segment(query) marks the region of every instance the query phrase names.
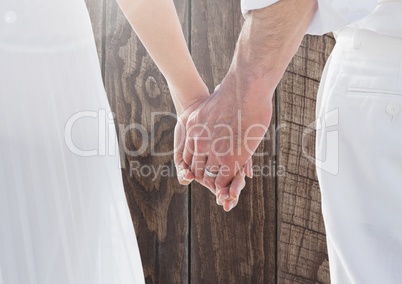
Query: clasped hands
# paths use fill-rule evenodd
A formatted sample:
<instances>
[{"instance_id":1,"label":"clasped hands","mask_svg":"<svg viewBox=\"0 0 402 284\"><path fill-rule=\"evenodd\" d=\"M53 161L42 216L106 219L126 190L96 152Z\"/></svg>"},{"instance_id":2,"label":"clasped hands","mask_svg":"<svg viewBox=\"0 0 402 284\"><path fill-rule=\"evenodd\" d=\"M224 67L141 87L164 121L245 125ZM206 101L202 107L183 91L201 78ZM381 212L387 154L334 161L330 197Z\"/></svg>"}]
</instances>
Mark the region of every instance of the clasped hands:
<instances>
[{"instance_id":1,"label":"clasped hands","mask_svg":"<svg viewBox=\"0 0 402 284\"><path fill-rule=\"evenodd\" d=\"M226 78L217 89L210 96L203 96L189 106L179 115L177 124L175 128L175 154L174 159L178 175L178 179L181 184L187 185L194 180L206 187L216 196L217 204L223 206L224 211L229 211L238 204L240 194L245 185L245 176L252 177L252 156L263 138L268 128L272 112L271 96L262 97L258 93L239 89L237 84Z\"/></svg>"}]
</instances>

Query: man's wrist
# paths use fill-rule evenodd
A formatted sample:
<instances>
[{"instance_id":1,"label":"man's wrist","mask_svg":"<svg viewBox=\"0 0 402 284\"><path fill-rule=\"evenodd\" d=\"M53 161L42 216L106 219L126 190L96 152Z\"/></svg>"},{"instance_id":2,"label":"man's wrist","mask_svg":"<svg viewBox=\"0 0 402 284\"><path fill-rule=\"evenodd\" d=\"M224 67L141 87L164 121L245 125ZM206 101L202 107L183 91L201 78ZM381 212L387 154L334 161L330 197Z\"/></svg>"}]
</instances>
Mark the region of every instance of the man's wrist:
<instances>
[{"instance_id":1,"label":"man's wrist","mask_svg":"<svg viewBox=\"0 0 402 284\"><path fill-rule=\"evenodd\" d=\"M244 32L242 32L239 39L231 66L225 78L225 81L230 81L232 85L236 85L236 94L245 98L271 101L276 87L280 81L286 68L287 64L280 60L276 54L278 50L267 48L260 58L256 53L255 46L252 45L250 41L246 40Z\"/></svg>"},{"instance_id":2,"label":"man's wrist","mask_svg":"<svg viewBox=\"0 0 402 284\"><path fill-rule=\"evenodd\" d=\"M281 78L281 74L275 74L272 69L268 69L264 66L258 65L251 66L248 64L237 62L233 64L226 76L222 84L230 84L233 89L231 93L236 96L241 97L246 100L252 100L257 99L262 102L266 101L267 102L271 101L276 87Z\"/></svg>"},{"instance_id":3,"label":"man's wrist","mask_svg":"<svg viewBox=\"0 0 402 284\"><path fill-rule=\"evenodd\" d=\"M236 83L245 93L257 94L262 91L266 94L272 94L280 81L291 59L297 51L306 30L309 25L316 10L316 0L283 0L273 5L262 9L250 11L245 22L237 43L234 58L231 66L228 75L236 78Z\"/></svg>"}]
</instances>

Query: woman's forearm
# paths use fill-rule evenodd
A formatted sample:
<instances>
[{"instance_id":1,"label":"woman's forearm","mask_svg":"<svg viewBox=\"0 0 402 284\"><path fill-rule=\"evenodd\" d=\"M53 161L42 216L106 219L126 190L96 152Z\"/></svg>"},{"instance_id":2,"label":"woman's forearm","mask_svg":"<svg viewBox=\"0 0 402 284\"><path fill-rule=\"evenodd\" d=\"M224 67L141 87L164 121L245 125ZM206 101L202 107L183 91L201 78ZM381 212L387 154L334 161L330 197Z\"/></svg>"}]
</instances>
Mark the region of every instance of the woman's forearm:
<instances>
[{"instance_id":1,"label":"woman's forearm","mask_svg":"<svg viewBox=\"0 0 402 284\"><path fill-rule=\"evenodd\" d=\"M169 85L177 112L180 113L190 105L201 97L208 95L208 90L198 73L190 55L181 27L173 1L174 0L116 0L136 33L159 68L167 80Z\"/></svg>"}]
</instances>

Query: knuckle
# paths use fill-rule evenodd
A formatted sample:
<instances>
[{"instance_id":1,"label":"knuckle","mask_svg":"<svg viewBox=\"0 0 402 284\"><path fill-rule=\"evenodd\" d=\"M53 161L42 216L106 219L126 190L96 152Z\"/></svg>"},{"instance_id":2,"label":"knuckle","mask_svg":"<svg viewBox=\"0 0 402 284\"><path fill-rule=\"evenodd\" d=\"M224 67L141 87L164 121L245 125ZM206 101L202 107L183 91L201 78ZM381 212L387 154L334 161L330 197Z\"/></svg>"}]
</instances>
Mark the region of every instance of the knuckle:
<instances>
[{"instance_id":1,"label":"knuckle","mask_svg":"<svg viewBox=\"0 0 402 284\"><path fill-rule=\"evenodd\" d=\"M232 166L230 165L234 164L233 159L231 156L225 155L226 156L221 156L219 159L221 164L223 165Z\"/></svg>"},{"instance_id":2,"label":"knuckle","mask_svg":"<svg viewBox=\"0 0 402 284\"><path fill-rule=\"evenodd\" d=\"M204 185L208 188L212 190L215 190L215 185L209 181L208 180L204 180Z\"/></svg>"},{"instance_id":3,"label":"knuckle","mask_svg":"<svg viewBox=\"0 0 402 284\"><path fill-rule=\"evenodd\" d=\"M183 161L188 165L190 165L191 164L193 155L187 151L186 151L183 156Z\"/></svg>"},{"instance_id":4,"label":"knuckle","mask_svg":"<svg viewBox=\"0 0 402 284\"><path fill-rule=\"evenodd\" d=\"M195 175L196 179L201 180L199 181L203 180L203 173L199 170L197 170Z\"/></svg>"},{"instance_id":5,"label":"knuckle","mask_svg":"<svg viewBox=\"0 0 402 284\"><path fill-rule=\"evenodd\" d=\"M220 179L215 181L215 186L220 189L222 189L228 186L228 183L224 180Z\"/></svg>"}]
</instances>

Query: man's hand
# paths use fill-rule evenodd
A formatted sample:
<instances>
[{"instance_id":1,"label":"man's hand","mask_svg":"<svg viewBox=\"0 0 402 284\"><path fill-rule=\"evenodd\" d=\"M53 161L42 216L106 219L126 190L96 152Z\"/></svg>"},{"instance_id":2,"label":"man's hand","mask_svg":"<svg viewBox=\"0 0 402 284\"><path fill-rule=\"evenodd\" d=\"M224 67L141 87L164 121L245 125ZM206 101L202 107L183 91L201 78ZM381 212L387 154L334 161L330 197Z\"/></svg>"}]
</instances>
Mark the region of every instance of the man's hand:
<instances>
[{"instance_id":1,"label":"man's hand","mask_svg":"<svg viewBox=\"0 0 402 284\"><path fill-rule=\"evenodd\" d=\"M252 11L248 14L237 44L232 64L226 76L217 90L207 99L193 110L186 123L186 141L182 159L187 165L191 165L191 170L196 180L217 191L218 204L223 204L225 210L229 210L237 204L240 188L244 187L241 177L244 173L243 168L250 159L265 134L271 119L273 93L291 59L296 52L317 8L317 0L282 0L266 8Z\"/></svg>"},{"instance_id":2,"label":"man's hand","mask_svg":"<svg viewBox=\"0 0 402 284\"><path fill-rule=\"evenodd\" d=\"M184 110L181 114L179 112L177 122L175 127L174 140L174 161L176 168L179 183L183 185L187 185L191 183L195 178L194 174L191 172L190 167L183 159L183 153L185 149L186 133L187 133L186 129L186 125L189 117L192 112L203 104L206 99L200 98L194 102Z\"/></svg>"},{"instance_id":3,"label":"man's hand","mask_svg":"<svg viewBox=\"0 0 402 284\"><path fill-rule=\"evenodd\" d=\"M244 178L245 174L251 175L251 157L265 134L270 122L272 110L272 101L266 98L272 98L272 92L257 100L247 97L241 89L237 92L236 88L241 86L228 75L220 86L210 97L193 109L186 122L186 141L183 154L183 159L186 165L190 165L191 170L197 181L211 189L218 196L218 204L222 204L227 211L234 207L237 203L240 192L245 186Z\"/></svg>"},{"instance_id":4,"label":"man's hand","mask_svg":"<svg viewBox=\"0 0 402 284\"><path fill-rule=\"evenodd\" d=\"M183 152L189 153L189 150L184 149L186 145L191 144L192 137L187 137L188 129L189 127L191 132L193 130L191 126L192 124L188 122L190 117L195 117L197 112L201 110L204 105L208 104L208 102L212 97L212 96L207 99L202 98L198 100L191 105L178 117L178 121L175 128L175 152L174 159L178 175L178 179L181 184L187 185L195 179L195 175L193 174L190 162L186 163L183 158ZM236 173L231 185L232 191L240 193L240 191L244 188L245 184L244 180L246 175L251 178L252 174L251 170L252 166L252 161L248 160L244 167ZM202 179L198 179L198 182L208 188L216 195L216 191L215 184L207 182ZM237 204L239 198L234 198L231 204L227 204L223 208L228 211ZM218 205L225 205L220 200L217 196L217 201ZM211 168L209 174L215 176ZM193 156L198 157L198 153Z\"/></svg>"},{"instance_id":5,"label":"man's hand","mask_svg":"<svg viewBox=\"0 0 402 284\"><path fill-rule=\"evenodd\" d=\"M282 0L266 8L252 11L248 14L237 44L234 57L228 73L217 90L209 97L198 102L189 110L182 121L186 125L185 130L180 133L175 132L177 137L185 137L184 148L179 149L177 163L183 165L182 175L188 179L193 178L210 188L218 196L218 204L222 204L225 210L229 210L237 204L239 194L244 185L244 169L249 170L249 163L252 155L263 138L271 120L273 93L291 59L296 52L317 8L317 0Z\"/></svg>"}]
</instances>

